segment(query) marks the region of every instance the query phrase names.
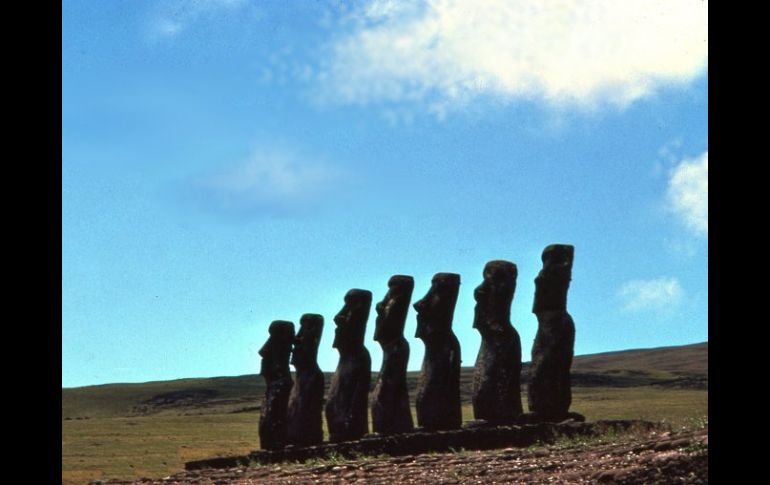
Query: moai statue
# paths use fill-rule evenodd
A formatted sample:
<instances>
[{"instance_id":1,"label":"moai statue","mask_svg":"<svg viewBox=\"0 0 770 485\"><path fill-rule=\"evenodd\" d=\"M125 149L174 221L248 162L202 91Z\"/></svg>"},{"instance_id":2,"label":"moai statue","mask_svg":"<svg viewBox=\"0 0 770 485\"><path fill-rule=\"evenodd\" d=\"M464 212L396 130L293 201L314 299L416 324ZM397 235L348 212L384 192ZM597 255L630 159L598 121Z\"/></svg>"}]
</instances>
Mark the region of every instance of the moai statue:
<instances>
[{"instance_id":1,"label":"moai statue","mask_svg":"<svg viewBox=\"0 0 770 485\"><path fill-rule=\"evenodd\" d=\"M322 316L317 314L306 314L301 317L299 330L294 340L291 363L296 369L294 385L288 403L288 439L290 444L297 446L311 446L321 444L323 440L322 420L323 412L324 376L317 363L317 352L323 329L324 321Z\"/></svg>"},{"instance_id":2,"label":"moai statue","mask_svg":"<svg viewBox=\"0 0 770 485\"><path fill-rule=\"evenodd\" d=\"M433 277L431 287L425 297L413 305L417 313L417 326L416 337L422 339L425 345L425 351L421 374L416 397L416 409L418 425L427 430L460 429L462 424L460 393L460 372L461 358L460 345L451 327L460 284L460 275L453 273L438 273Z\"/></svg>"},{"instance_id":3,"label":"moai statue","mask_svg":"<svg viewBox=\"0 0 770 485\"><path fill-rule=\"evenodd\" d=\"M338 349L340 356L338 366L331 380L328 399L325 408L325 413L331 442L351 441L361 438L368 432L368 397L371 375L371 359L368 351L364 346L364 336L372 300L372 293L366 290L351 289L345 296L343 309L334 317L336 328L333 347Z\"/></svg>"},{"instance_id":4,"label":"moai statue","mask_svg":"<svg viewBox=\"0 0 770 485\"><path fill-rule=\"evenodd\" d=\"M262 402L259 424L260 447L265 450L282 448L288 444L287 409L289 396L293 385L289 367L289 360L294 334L294 326L292 322L284 321L273 321L269 328L269 337L264 346L260 349L259 354L262 358L260 374L266 380L266 387L265 396Z\"/></svg>"},{"instance_id":5,"label":"moai statue","mask_svg":"<svg viewBox=\"0 0 770 485\"><path fill-rule=\"evenodd\" d=\"M568 412L571 402L570 368L572 363L574 348L575 330L574 323L566 308L574 251L574 247L570 245L554 244L545 248L542 255L543 267L535 280L536 287L533 308L538 321L538 329L532 350L532 362L529 370L528 399L530 415L525 418L529 421L559 421L569 418L585 420L580 414Z\"/></svg>"},{"instance_id":6,"label":"moai statue","mask_svg":"<svg viewBox=\"0 0 770 485\"><path fill-rule=\"evenodd\" d=\"M482 340L475 366L472 398L474 417L479 420L484 420L490 424L513 424L522 412L520 385L521 363L521 344L519 335L510 322L510 309L516 286L517 268L515 264L507 261L498 260L487 262L483 272L483 282L475 290L474 295L476 302L473 326L481 335Z\"/></svg>"},{"instance_id":7,"label":"moai statue","mask_svg":"<svg viewBox=\"0 0 770 485\"><path fill-rule=\"evenodd\" d=\"M374 340L380 343L383 353L383 363L374 389L371 409L373 431L384 435L397 434L412 431L414 427L410 407L406 374L410 350L409 345L403 334L407 314L415 282L411 276L395 275L388 282L389 289L383 300L376 305L377 316Z\"/></svg>"}]
</instances>

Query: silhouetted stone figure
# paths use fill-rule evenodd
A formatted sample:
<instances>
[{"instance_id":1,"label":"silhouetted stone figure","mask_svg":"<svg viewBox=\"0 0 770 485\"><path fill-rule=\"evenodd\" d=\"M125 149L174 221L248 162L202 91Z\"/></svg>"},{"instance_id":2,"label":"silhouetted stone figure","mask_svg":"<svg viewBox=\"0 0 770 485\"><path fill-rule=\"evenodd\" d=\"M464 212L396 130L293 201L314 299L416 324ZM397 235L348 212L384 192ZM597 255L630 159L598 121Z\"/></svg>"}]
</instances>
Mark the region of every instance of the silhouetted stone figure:
<instances>
[{"instance_id":1,"label":"silhouetted stone figure","mask_svg":"<svg viewBox=\"0 0 770 485\"><path fill-rule=\"evenodd\" d=\"M351 289L345 296L343 309L334 317L336 328L333 347L338 349L340 356L338 366L332 378L325 413L331 442L349 441L359 439L368 432L368 397L371 375L371 359L368 351L364 346L364 336L372 300L372 293L366 290Z\"/></svg>"},{"instance_id":2,"label":"silhouetted stone figure","mask_svg":"<svg viewBox=\"0 0 770 485\"><path fill-rule=\"evenodd\" d=\"M304 314L300 320L300 328L294 340L291 364L296 368L294 385L289 398L288 407L288 438L289 444L300 446L311 446L321 444L323 440L322 420L323 412L324 376L317 363L317 352L323 329L324 321L322 316L317 314Z\"/></svg>"},{"instance_id":3,"label":"silhouetted stone figure","mask_svg":"<svg viewBox=\"0 0 770 485\"><path fill-rule=\"evenodd\" d=\"M475 418L494 424L512 424L522 412L520 385L521 363L521 344L519 335L510 322L510 309L516 286L517 268L515 264L507 261L498 260L487 262L483 272L483 282L475 290L474 295L476 302L473 326L481 334L482 340L475 366L472 400Z\"/></svg>"},{"instance_id":4,"label":"silhouetted stone figure","mask_svg":"<svg viewBox=\"0 0 770 485\"><path fill-rule=\"evenodd\" d=\"M262 358L260 375L266 380L265 396L262 402L259 426L260 445L262 449L275 449L285 447L288 443L287 416L288 400L293 384L290 374L289 363L291 348L294 337L294 326L292 322L284 321L273 321L269 328L269 337L264 346L260 349L259 354Z\"/></svg>"},{"instance_id":5,"label":"silhouetted stone figure","mask_svg":"<svg viewBox=\"0 0 770 485\"><path fill-rule=\"evenodd\" d=\"M383 300L376 305L377 316L374 340L379 342L383 351L383 363L373 393L371 410L373 431L384 435L411 432L414 427L410 407L406 374L410 350L409 345L403 335L406 317L415 282L411 276L396 275L391 277L388 283L389 289Z\"/></svg>"},{"instance_id":6,"label":"silhouetted stone figure","mask_svg":"<svg viewBox=\"0 0 770 485\"><path fill-rule=\"evenodd\" d=\"M529 370L528 397L530 416L524 417L529 421L559 421L569 418L584 419L580 414L568 412L571 402L570 369L574 351L575 330L574 323L566 308L574 251L574 247L570 245L554 244L546 247L542 255L543 267L535 280L536 287L533 308L538 320L538 329L532 350L532 362Z\"/></svg>"},{"instance_id":7,"label":"silhouetted stone figure","mask_svg":"<svg viewBox=\"0 0 770 485\"><path fill-rule=\"evenodd\" d=\"M413 305L417 313L417 328L416 337L422 339L425 345L425 351L421 374L416 397L416 409L418 425L427 430L459 429L462 424L460 393L460 370L461 360L460 345L451 327L460 284L460 275L452 273L438 273L433 277L431 287L425 297Z\"/></svg>"}]
</instances>

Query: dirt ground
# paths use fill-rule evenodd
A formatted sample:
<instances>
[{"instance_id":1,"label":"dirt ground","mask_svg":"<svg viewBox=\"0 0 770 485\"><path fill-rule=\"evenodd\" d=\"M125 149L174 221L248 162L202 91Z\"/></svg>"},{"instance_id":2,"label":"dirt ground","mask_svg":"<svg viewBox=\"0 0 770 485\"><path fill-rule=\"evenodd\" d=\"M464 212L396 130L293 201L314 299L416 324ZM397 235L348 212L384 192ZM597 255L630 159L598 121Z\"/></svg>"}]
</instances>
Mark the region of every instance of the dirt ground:
<instances>
[{"instance_id":1,"label":"dirt ground","mask_svg":"<svg viewBox=\"0 0 770 485\"><path fill-rule=\"evenodd\" d=\"M189 471L158 479L144 478L133 482L113 480L92 483L98 484L233 485L260 484L346 483L392 484L399 483L423 484L428 483L453 484L465 483L561 484L611 483L622 484L708 484L708 428L677 433L657 431L619 437L592 444L563 442L548 446L523 449L511 448L487 451L463 451L455 453L435 453L394 457L370 457L357 460L327 460L315 463L274 465Z\"/></svg>"}]
</instances>

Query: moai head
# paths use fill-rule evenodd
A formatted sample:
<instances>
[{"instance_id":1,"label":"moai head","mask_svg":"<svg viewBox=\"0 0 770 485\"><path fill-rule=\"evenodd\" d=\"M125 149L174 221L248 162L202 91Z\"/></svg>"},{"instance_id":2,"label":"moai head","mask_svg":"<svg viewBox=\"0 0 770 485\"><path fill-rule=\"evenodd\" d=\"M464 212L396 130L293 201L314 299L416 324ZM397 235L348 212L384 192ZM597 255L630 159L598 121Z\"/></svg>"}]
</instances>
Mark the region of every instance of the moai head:
<instances>
[{"instance_id":1,"label":"moai head","mask_svg":"<svg viewBox=\"0 0 770 485\"><path fill-rule=\"evenodd\" d=\"M284 321L273 321L269 328L269 337L267 341L259 351L259 355L262 357L260 374L268 381L269 381L290 375L289 366L289 358L294 337L294 326L292 322Z\"/></svg>"},{"instance_id":2,"label":"moai head","mask_svg":"<svg viewBox=\"0 0 770 485\"><path fill-rule=\"evenodd\" d=\"M296 336L293 341L293 350L291 360L291 364L298 368L313 368L317 363L317 353L323 329L324 321L323 317L318 314L303 314L300 320L300 328Z\"/></svg>"},{"instance_id":3,"label":"moai head","mask_svg":"<svg viewBox=\"0 0 770 485\"><path fill-rule=\"evenodd\" d=\"M533 308L533 314L545 311L566 311L567 293L569 286L574 253L574 245L553 244L546 247L542 254L543 267L535 280L535 294Z\"/></svg>"},{"instance_id":4,"label":"moai head","mask_svg":"<svg viewBox=\"0 0 770 485\"><path fill-rule=\"evenodd\" d=\"M376 324L374 335L374 340L379 342L384 345L394 341L403 336L404 327L414 286L414 281L413 277L404 275L394 275L389 279L388 284L389 289L383 300L376 304L375 308L377 313Z\"/></svg>"},{"instance_id":5,"label":"moai head","mask_svg":"<svg viewBox=\"0 0 770 485\"><path fill-rule=\"evenodd\" d=\"M433 337L446 334L451 331L452 320L459 291L460 281L460 275L453 273L438 273L433 277L431 287L425 297L412 305L417 313L417 326L416 337L425 340L429 340Z\"/></svg>"},{"instance_id":6,"label":"moai head","mask_svg":"<svg viewBox=\"0 0 770 485\"><path fill-rule=\"evenodd\" d=\"M367 320L369 315L372 299L372 292L360 289L350 289L344 297L344 306L334 318L336 326L335 335L333 346L341 352L348 351L363 347Z\"/></svg>"},{"instance_id":7,"label":"moai head","mask_svg":"<svg viewBox=\"0 0 770 485\"><path fill-rule=\"evenodd\" d=\"M486 263L483 272L483 282L474 290L474 297L476 301L475 314L473 325L483 335L501 332L507 330L510 317L510 308L516 287L517 269L516 265L508 261L496 260Z\"/></svg>"}]
</instances>

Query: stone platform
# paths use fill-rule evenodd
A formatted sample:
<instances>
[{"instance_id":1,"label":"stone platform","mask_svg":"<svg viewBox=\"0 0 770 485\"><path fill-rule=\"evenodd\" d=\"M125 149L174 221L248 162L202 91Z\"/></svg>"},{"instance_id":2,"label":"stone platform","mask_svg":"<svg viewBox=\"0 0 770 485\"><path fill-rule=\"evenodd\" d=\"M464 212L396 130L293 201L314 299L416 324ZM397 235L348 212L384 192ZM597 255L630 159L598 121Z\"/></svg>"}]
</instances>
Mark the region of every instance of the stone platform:
<instances>
[{"instance_id":1,"label":"stone platform","mask_svg":"<svg viewBox=\"0 0 770 485\"><path fill-rule=\"evenodd\" d=\"M210 468L228 468L278 462L296 462L332 456L353 457L363 455L388 455L392 456L411 455L432 452L448 452L461 449L470 450L484 450L511 447L526 447L539 443L551 443L559 437L588 436L597 435L610 431L620 431L636 428L647 430L654 428L656 424L648 421L638 420L602 420L594 422L580 422L570 421L559 423L544 423L507 426L483 426L446 431L428 432L418 431L411 433L390 436L368 435L360 440L337 443L326 443L318 446L304 447L296 447L290 446L280 450L256 451L247 455L215 458L193 461L185 463L185 470L196 470Z\"/></svg>"}]
</instances>

